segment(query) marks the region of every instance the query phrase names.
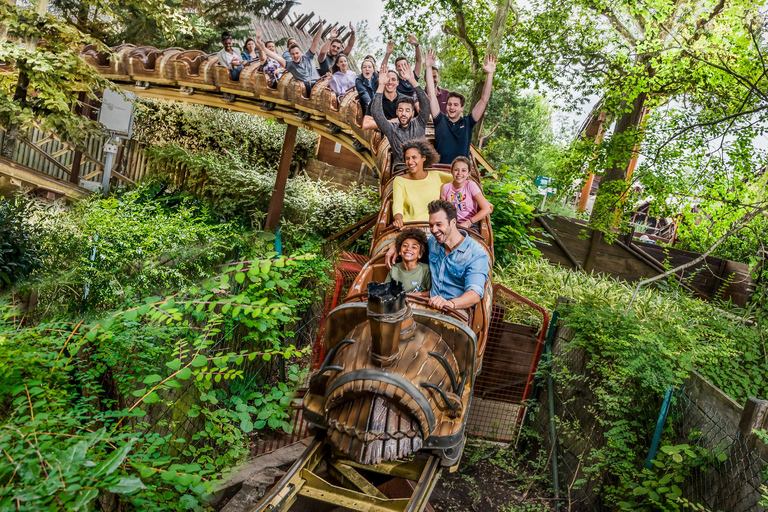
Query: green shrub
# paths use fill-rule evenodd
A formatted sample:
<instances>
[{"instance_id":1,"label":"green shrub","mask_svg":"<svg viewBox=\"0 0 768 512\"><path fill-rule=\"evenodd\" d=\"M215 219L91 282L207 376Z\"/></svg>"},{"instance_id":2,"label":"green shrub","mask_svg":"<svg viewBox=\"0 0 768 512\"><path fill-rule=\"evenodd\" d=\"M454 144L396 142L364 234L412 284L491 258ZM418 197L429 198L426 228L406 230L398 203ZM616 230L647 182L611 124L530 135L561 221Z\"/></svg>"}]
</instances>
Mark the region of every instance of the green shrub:
<instances>
[{"instance_id":1,"label":"green shrub","mask_svg":"<svg viewBox=\"0 0 768 512\"><path fill-rule=\"evenodd\" d=\"M655 510L653 502L663 503L671 509L682 503L671 489L658 491L666 485L653 486L648 477L640 479L639 470L645 458L665 390L672 386L679 387L694 368L741 404L750 396L768 398L768 360L765 349L766 332L762 324L754 326L743 323L707 302L691 297L671 283L665 283L665 289L643 288L628 311L627 306L635 285L615 279L591 275L551 266L547 261L527 258L495 271L496 280L552 311L559 295L574 301L560 306L562 323L574 329L574 337L561 345L562 358L556 360L554 377L562 389L589 390L589 398L583 398L604 439L600 448L590 446L580 458L584 474L590 476L607 504L632 503ZM561 436L584 436L579 423L563 419L558 428ZM573 350L585 355L583 368L568 366ZM671 468L676 475L687 476L688 466ZM517 312L518 319L527 322L531 320ZM665 483L664 474L656 474ZM647 493L643 499L636 493Z\"/></svg>"},{"instance_id":2,"label":"green shrub","mask_svg":"<svg viewBox=\"0 0 768 512\"><path fill-rule=\"evenodd\" d=\"M270 428L289 432L288 415L293 390L303 378L297 365L288 365L286 383L266 385L269 373L261 370L272 358L290 359L306 353L283 343L294 335L285 327L298 319L296 314L316 300L315 291L303 289L301 283L325 273L328 264L312 254L280 259L270 252L258 259L227 267L222 274L168 297L148 297L97 319L76 323L53 319L33 325L6 303L0 303L0 467L0 510L180 510L201 508L201 495L212 492L221 472L246 456L252 432Z\"/></svg>"},{"instance_id":3,"label":"green shrub","mask_svg":"<svg viewBox=\"0 0 768 512\"><path fill-rule=\"evenodd\" d=\"M40 232L33 223L28 222L29 209L26 201L18 196L12 199L7 199L0 197L0 245L0 289L16 282L29 274L40 265L38 237Z\"/></svg>"},{"instance_id":4,"label":"green shrub","mask_svg":"<svg viewBox=\"0 0 768 512\"><path fill-rule=\"evenodd\" d=\"M35 285L40 291L41 307L76 311L83 307L114 308L133 297L179 289L205 276L243 243L241 231L232 223L219 223L204 206L190 198L156 197L158 190L148 186L140 186L124 194L108 198L92 197L75 203L72 208L63 208L59 205L38 204L31 219L41 229L40 242L43 264L33 276Z\"/></svg>"},{"instance_id":5,"label":"green shrub","mask_svg":"<svg viewBox=\"0 0 768 512\"><path fill-rule=\"evenodd\" d=\"M172 144L194 152L213 151L222 155L236 155L249 166L260 166L275 170L279 162L286 126L259 116L179 102L168 102L160 100L141 100L136 111L134 138L150 147L164 146ZM315 133L299 129L292 160L296 164L303 165L313 156L318 138Z\"/></svg>"},{"instance_id":6,"label":"green shrub","mask_svg":"<svg viewBox=\"0 0 768 512\"><path fill-rule=\"evenodd\" d=\"M221 156L213 152L189 153L179 146L172 145L147 151L153 176L168 185L173 184L181 190L189 192L203 199L217 211L228 217L247 215L251 224L259 227L267 211L274 186L276 173L261 167L252 167L238 158ZM349 191L340 190L312 180L302 174L288 179L282 218L306 236L317 235L327 236L378 210L379 206L373 191L364 187Z\"/></svg>"},{"instance_id":7,"label":"green shrub","mask_svg":"<svg viewBox=\"0 0 768 512\"><path fill-rule=\"evenodd\" d=\"M523 191L520 185L509 181L503 177L499 179L485 179L484 184L484 192L487 198L494 206L491 218L493 228L495 260L500 264L508 264L520 255L531 254L538 254L528 227L532 221L534 208L531 206L529 197Z\"/></svg>"}]
</instances>

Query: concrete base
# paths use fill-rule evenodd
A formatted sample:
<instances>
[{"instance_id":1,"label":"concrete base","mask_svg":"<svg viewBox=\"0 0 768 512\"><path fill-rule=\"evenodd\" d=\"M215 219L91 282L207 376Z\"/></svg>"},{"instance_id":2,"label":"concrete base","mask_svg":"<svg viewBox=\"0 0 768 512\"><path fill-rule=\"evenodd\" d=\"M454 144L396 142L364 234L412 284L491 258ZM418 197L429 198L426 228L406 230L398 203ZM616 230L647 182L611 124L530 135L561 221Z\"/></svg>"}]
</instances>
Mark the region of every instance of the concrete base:
<instances>
[{"instance_id":1,"label":"concrete base","mask_svg":"<svg viewBox=\"0 0 768 512\"><path fill-rule=\"evenodd\" d=\"M220 510L224 512L242 512L251 511L254 505L277 480L282 477L290 466L304 451L306 445L300 441L246 462L232 472L209 499L209 503L214 506L224 500L231 497L230 501Z\"/></svg>"}]
</instances>

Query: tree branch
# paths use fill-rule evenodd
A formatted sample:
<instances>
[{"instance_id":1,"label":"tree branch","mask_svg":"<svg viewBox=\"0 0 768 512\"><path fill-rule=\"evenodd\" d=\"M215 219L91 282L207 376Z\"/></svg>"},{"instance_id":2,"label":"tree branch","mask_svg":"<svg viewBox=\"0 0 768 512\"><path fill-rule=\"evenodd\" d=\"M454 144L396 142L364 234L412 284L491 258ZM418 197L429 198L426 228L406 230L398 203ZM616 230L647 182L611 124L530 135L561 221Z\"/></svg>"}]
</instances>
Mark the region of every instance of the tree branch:
<instances>
[{"instance_id":1,"label":"tree branch","mask_svg":"<svg viewBox=\"0 0 768 512\"><path fill-rule=\"evenodd\" d=\"M599 6L594 6L593 9L608 20L615 30L634 48L637 43L637 39L631 32L618 18L614 12L609 9L603 8L599 8Z\"/></svg>"}]
</instances>

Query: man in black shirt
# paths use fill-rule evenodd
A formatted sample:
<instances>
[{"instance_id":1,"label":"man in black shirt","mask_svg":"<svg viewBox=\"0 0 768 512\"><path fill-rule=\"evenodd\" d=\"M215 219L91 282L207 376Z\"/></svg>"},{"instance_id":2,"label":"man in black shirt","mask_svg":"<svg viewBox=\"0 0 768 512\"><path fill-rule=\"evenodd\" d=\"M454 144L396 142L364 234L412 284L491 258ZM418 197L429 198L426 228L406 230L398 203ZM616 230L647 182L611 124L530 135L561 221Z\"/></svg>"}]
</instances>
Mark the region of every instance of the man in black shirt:
<instances>
[{"instance_id":1,"label":"man in black shirt","mask_svg":"<svg viewBox=\"0 0 768 512\"><path fill-rule=\"evenodd\" d=\"M427 94L430 100L430 108L434 124L434 137L436 149L441 156L440 163L450 165L457 156L469 157L473 129L475 125L482 117L490 98L493 76L496 66L496 57L489 54L486 58L483 68L487 74L481 98L473 108L470 114L465 116L463 114L465 99L463 95L453 92L449 92L446 107L446 114L442 114L436 93L431 69L435 62L435 50L428 50L425 61Z\"/></svg>"},{"instance_id":2,"label":"man in black shirt","mask_svg":"<svg viewBox=\"0 0 768 512\"><path fill-rule=\"evenodd\" d=\"M397 120L397 109L398 97L397 88L399 81L399 77L396 71L389 70L384 79L380 73L379 82L386 79L382 101L382 108L385 118L390 121ZM374 119L371 115L365 115L362 125L363 129L378 129Z\"/></svg>"},{"instance_id":3,"label":"man in black shirt","mask_svg":"<svg viewBox=\"0 0 768 512\"><path fill-rule=\"evenodd\" d=\"M335 28L329 33L329 38L322 46L318 54L319 72L321 76L331 72L336 60L341 53L349 56L355 43L355 27L349 23L350 35L347 46L338 38L338 32Z\"/></svg>"}]
</instances>

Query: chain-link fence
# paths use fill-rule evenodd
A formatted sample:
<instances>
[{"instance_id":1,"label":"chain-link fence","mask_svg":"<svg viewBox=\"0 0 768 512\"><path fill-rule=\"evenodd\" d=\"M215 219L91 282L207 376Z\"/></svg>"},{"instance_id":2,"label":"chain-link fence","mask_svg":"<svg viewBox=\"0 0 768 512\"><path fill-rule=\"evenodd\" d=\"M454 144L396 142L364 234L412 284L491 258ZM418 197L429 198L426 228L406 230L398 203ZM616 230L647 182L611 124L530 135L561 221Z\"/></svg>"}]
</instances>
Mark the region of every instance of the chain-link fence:
<instances>
[{"instance_id":1,"label":"chain-link fence","mask_svg":"<svg viewBox=\"0 0 768 512\"><path fill-rule=\"evenodd\" d=\"M681 487L685 498L710 510L739 511L762 511L767 509L760 502L768 491L760 488L766 484L765 475L768 470L768 452L751 432L744 432L743 426L748 420L751 410L745 411L734 402L735 407L723 406L721 392L694 372L684 387L675 390L667 421L674 431L674 443L684 443L701 448L703 453L703 465L695 469Z\"/></svg>"},{"instance_id":2,"label":"chain-link fence","mask_svg":"<svg viewBox=\"0 0 768 512\"><path fill-rule=\"evenodd\" d=\"M663 438L673 444L686 444L697 449L701 462L679 486L685 499L710 511L766 511L761 502L768 494L765 487L768 470L768 448L752 432L752 428L768 425L768 402L749 399L758 406L743 408L694 371L683 387L673 390ZM553 473L559 501L573 510L597 511L610 510L600 499L603 486L619 483L609 476L592 473L589 469L606 443L606 431L593 412L597 399L586 376L587 356L583 351L566 347L574 332L570 327L560 327L546 351L541 366L554 377L549 385L546 378L539 381L534 394L536 401L525 420L538 434L551 459L556 459L557 475ZM636 449L642 453L649 453L652 439L650 435ZM654 417L659 411L649 411L643 416Z\"/></svg>"}]
</instances>

